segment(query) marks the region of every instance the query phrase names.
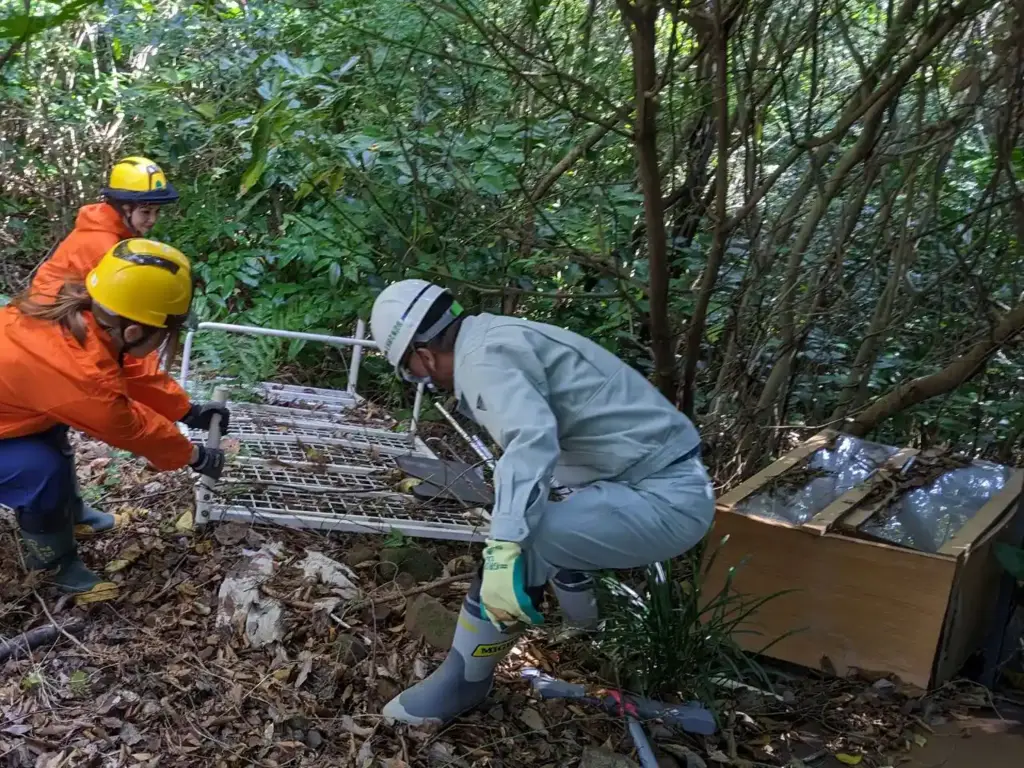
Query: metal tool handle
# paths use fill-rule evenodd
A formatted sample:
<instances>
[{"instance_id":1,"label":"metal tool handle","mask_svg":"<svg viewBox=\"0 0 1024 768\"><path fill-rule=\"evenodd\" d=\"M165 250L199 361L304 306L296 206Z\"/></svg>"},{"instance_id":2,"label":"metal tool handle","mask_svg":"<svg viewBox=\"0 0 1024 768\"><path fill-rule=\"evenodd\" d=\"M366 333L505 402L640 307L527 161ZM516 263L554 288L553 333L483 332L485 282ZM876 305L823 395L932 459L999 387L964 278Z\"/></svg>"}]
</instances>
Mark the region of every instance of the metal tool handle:
<instances>
[{"instance_id":1,"label":"metal tool handle","mask_svg":"<svg viewBox=\"0 0 1024 768\"><path fill-rule=\"evenodd\" d=\"M215 413L211 418L206 444L206 448L211 449L217 449L220 447L221 435L221 416ZM227 402L228 396L228 389L223 386L218 386L213 389L212 401L223 404ZM203 485L209 489L213 489L217 482L212 478L204 475L201 479Z\"/></svg>"}]
</instances>

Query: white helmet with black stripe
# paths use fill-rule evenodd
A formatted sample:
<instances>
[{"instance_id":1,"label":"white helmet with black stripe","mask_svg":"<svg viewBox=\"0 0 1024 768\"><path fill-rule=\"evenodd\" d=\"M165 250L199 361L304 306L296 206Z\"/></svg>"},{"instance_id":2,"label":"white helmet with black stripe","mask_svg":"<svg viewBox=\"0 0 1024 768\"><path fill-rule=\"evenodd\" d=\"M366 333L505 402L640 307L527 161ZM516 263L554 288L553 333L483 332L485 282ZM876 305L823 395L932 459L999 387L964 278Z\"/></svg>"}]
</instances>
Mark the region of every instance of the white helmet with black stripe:
<instances>
[{"instance_id":1,"label":"white helmet with black stripe","mask_svg":"<svg viewBox=\"0 0 1024 768\"><path fill-rule=\"evenodd\" d=\"M425 344L437 337L462 313L462 308L453 300L450 309L428 328L418 333L419 328L436 302L449 294L446 289L421 279L409 279L394 283L383 290L375 301L370 318L371 333L381 352L395 369L396 374L410 381L416 381L404 368L403 363L410 348L415 344Z\"/></svg>"}]
</instances>

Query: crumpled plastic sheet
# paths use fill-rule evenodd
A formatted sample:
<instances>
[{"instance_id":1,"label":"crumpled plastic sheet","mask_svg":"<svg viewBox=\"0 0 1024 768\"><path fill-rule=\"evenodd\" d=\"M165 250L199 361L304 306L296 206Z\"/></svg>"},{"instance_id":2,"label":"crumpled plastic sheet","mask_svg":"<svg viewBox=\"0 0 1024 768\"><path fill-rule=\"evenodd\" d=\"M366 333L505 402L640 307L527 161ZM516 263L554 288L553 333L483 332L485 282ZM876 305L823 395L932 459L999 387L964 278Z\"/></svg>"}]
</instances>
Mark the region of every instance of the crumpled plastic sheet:
<instances>
[{"instance_id":1,"label":"crumpled plastic sheet","mask_svg":"<svg viewBox=\"0 0 1024 768\"><path fill-rule=\"evenodd\" d=\"M866 478L900 449L841 434L831 448L821 448L813 454L805 466L830 473L812 480L802 488L780 485L770 490L759 492L737 505L735 512L800 525L804 524L826 507Z\"/></svg>"},{"instance_id":2,"label":"crumpled plastic sheet","mask_svg":"<svg viewBox=\"0 0 1024 768\"><path fill-rule=\"evenodd\" d=\"M888 542L929 553L937 552L994 496L1004 488L1010 477L1011 469L1005 466L977 460L970 466L949 471L928 485L915 489L904 494L859 527L861 533Z\"/></svg>"}]
</instances>

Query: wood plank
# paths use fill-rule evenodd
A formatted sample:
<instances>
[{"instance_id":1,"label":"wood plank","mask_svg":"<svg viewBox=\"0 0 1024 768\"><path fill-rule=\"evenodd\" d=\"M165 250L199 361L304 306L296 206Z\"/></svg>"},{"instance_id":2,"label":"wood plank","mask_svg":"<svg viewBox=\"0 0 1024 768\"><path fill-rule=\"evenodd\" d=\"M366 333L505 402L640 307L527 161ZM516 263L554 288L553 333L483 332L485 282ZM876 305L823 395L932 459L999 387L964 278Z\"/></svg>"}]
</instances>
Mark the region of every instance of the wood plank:
<instances>
[{"instance_id":1,"label":"wood plank","mask_svg":"<svg viewBox=\"0 0 1024 768\"><path fill-rule=\"evenodd\" d=\"M734 575L734 589L752 596L766 596L784 590L797 590L770 601L753 616L749 628L760 634L738 633L736 640L747 650L760 651L768 642L787 633L804 629L771 647L766 655L820 670L824 656L840 676L855 668L889 671L922 688L929 684L956 569L956 560L828 533L820 537L796 528L729 512L718 512L712 537L717 541L724 533L731 536L720 552L702 590L709 599L723 588L730 567L750 558Z\"/></svg>"},{"instance_id":2,"label":"wood plank","mask_svg":"<svg viewBox=\"0 0 1024 768\"><path fill-rule=\"evenodd\" d=\"M844 515L856 515L859 511L854 508L875 489L877 483L881 481L880 471L898 472L910 457L917 454L919 450L912 448L903 448L882 464L879 470L874 472L861 484L853 488L826 507L801 527L821 535L832 529ZM870 516L869 511L864 519Z\"/></svg>"},{"instance_id":3,"label":"wood plank","mask_svg":"<svg viewBox=\"0 0 1024 768\"><path fill-rule=\"evenodd\" d=\"M759 489L770 480L782 474L828 444L840 433L835 430L827 429L816 434L794 449L761 471L741 483L719 498L716 504L716 508L722 510L730 510Z\"/></svg>"},{"instance_id":4,"label":"wood plank","mask_svg":"<svg viewBox=\"0 0 1024 768\"><path fill-rule=\"evenodd\" d=\"M1013 470L1003 489L982 506L975 515L940 548L939 553L954 556L968 550L973 542L979 538L1000 518L1019 496L1024 486L1024 470Z\"/></svg>"}]
</instances>

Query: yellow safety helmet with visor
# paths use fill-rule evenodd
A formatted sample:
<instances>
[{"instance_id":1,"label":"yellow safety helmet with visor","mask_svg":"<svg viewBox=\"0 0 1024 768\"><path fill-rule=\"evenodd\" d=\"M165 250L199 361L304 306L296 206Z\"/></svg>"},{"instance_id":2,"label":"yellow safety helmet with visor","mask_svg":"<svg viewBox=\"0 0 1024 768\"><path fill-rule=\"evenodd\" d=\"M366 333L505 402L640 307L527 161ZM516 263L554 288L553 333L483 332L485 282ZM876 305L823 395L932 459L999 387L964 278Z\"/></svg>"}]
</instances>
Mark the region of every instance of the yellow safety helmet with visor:
<instances>
[{"instance_id":1,"label":"yellow safety helmet with visor","mask_svg":"<svg viewBox=\"0 0 1024 768\"><path fill-rule=\"evenodd\" d=\"M175 248L153 240L135 238L122 241L108 251L97 266L87 274L86 288L93 301L112 314L143 325L155 328L167 328L182 325L188 316L193 294L193 277L189 260L184 254Z\"/></svg>"}]
</instances>

